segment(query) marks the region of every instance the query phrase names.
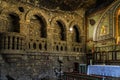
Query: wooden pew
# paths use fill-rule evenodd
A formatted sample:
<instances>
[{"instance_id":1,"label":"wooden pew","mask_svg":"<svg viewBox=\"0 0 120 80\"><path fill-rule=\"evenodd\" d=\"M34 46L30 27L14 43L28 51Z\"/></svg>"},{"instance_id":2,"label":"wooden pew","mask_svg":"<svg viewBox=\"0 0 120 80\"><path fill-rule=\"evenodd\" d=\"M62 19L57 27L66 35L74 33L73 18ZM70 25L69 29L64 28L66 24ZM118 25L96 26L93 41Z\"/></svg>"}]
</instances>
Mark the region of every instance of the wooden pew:
<instances>
[{"instance_id":1,"label":"wooden pew","mask_svg":"<svg viewBox=\"0 0 120 80\"><path fill-rule=\"evenodd\" d=\"M110 77L104 76L105 77L101 76L91 75L76 73L68 72L64 72L63 80L114 80Z\"/></svg>"}]
</instances>

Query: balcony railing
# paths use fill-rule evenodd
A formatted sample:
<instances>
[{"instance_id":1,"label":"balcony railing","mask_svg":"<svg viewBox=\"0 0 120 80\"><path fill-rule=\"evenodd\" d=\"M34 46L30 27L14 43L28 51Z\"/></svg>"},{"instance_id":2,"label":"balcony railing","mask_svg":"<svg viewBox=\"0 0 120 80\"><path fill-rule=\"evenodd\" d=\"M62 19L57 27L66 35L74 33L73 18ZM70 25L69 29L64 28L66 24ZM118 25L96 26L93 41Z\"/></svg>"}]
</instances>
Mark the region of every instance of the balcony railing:
<instances>
[{"instance_id":1,"label":"balcony railing","mask_svg":"<svg viewBox=\"0 0 120 80\"><path fill-rule=\"evenodd\" d=\"M73 73L65 72L62 80L113 80L113 78L104 76L102 76L90 75L77 73ZM116 79L114 80L118 80L120 79Z\"/></svg>"},{"instance_id":2,"label":"balcony railing","mask_svg":"<svg viewBox=\"0 0 120 80\"><path fill-rule=\"evenodd\" d=\"M28 43L26 51L29 52L41 52L45 51L43 52L47 51L47 39L43 38L41 38L36 40L30 39L28 42Z\"/></svg>"},{"instance_id":3,"label":"balcony railing","mask_svg":"<svg viewBox=\"0 0 120 80\"><path fill-rule=\"evenodd\" d=\"M95 47L95 52L101 52L104 51L102 52L107 51L119 51L120 49L120 45L109 45L111 46L107 46Z\"/></svg>"},{"instance_id":4,"label":"balcony railing","mask_svg":"<svg viewBox=\"0 0 120 80\"><path fill-rule=\"evenodd\" d=\"M82 45L79 43L73 42L71 47L73 48L71 49L73 53L74 52L82 52L82 47L81 49Z\"/></svg>"},{"instance_id":5,"label":"balcony railing","mask_svg":"<svg viewBox=\"0 0 120 80\"><path fill-rule=\"evenodd\" d=\"M120 54L120 45L112 45L108 46L96 47L95 46L95 50L93 55L94 59L94 63L96 64L100 64L98 63L103 64L111 64L118 63L116 64L120 63L120 56L119 58Z\"/></svg>"},{"instance_id":6,"label":"balcony railing","mask_svg":"<svg viewBox=\"0 0 120 80\"><path fill-rule=\"evenodd\" d=\"M54 41L54 46L53 50L59 52L67 51L67 46L66 41Z\"/></svg>"},{"instance_id":7,"label":"balcony railing","mask_svg":"<svg viewBox=\"0 0 120 80\"><path fill-rule=\"evenodd\" d=\"M22 50L22 53L25 49L24 44L25 46L25 36L22 35L18 33L12 33L9 32L5 33L0 33L0 52L3 53L21 53Z\"/></svg>"},{"instance_id":8,"label":"balcony railing","mask_svg":"<svg viewBox=\"0 0 120 80\"><path fill-rule=\"evenodd\" d=\"M12 32L1 32L0 35L0 52L3 53L23 53L23 51L28 52L38 52L36 53L42 52L46 52L61 53L67 53L65 52L70 53L70 52L74 53L78 53L82 52L82 45L79 43L73 43L67 44L67 41L54 41L51 43L49 44L53 44L51 45L47 45L50 43L47 42L47 38L41 38L33 39L31 38L29 39L22 35L23 34Z\"/></svg>"}]
</instances>

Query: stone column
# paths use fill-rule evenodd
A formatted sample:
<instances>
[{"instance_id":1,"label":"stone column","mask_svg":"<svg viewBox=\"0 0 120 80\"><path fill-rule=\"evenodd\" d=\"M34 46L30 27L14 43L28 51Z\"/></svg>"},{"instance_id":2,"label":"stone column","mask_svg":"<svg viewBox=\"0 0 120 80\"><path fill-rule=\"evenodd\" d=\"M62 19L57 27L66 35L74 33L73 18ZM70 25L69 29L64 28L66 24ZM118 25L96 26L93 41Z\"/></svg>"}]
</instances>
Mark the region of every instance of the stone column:
<instances>
[{"instance_id":1,"label":"stone column","mask_svg":"<svg viewBox=\"0 0 120 80\"><path fill-rule=\"evenodd\" d=\"M5 41L5 49L8 49L8 36L6 36Z\"/></svg>"},{"instance_id":2,"label":"stone column","mask_svg":"<svg viewBox=\"0 0 120 80\"><path fill-rule=\"evenodd\" d=\"M68 30L67 32L68 32L67 36L68 34L67 39L67 48L68 50L66 51L71 52L72 50L72 32L73 34L72 30Z\"/></svg>"},{"instance_id":3,"label":"stone column","mask_svg":"<svg viewBox=\"0 0 120 80\"><path fill-rule=\"evenodd\" d=\"M23 37L22 39L21 37L20 42L20 50L24 50L26 47Z\"/></svg>"},{"instance_id":4,"label":"stone column","mask_svg":"<svg viewBox=\"0 0 120 80\"><path fill-rule=\"evenodd\" d=\"M54 47L53 43L53 39L54 41L53 36L53 30L54 30L52 26L50 26L49 28L48 26L47 35L48 33L47 38L47 50L51 52L53 51L53 45Z\"/></svg>"},{"instance_id":5,"label":"stone column","mask_svg":"<svg viewBox=\"0 0 120 80\"><path fill-rule=\"evenodd\" d=\"M21 49L26 49L24 48L29 49L29 43L28 45L29 41L29 30L30 24L29 26L30 20L26 20L25 22L25 20L21 20L20 23L20 33L24 35L24 37L20 38ZM27 45L24 45L25 44Z\"/></svg>"},{"instance_id":6,"label":"stone column","mask_svg":"<svg viewBox=\"0 0 120 80\"><path fill-rule=\"evenodd\" d=\"M17 49L20 50L20 38L22 37L18 37L17 42Z\"/></svg>"},{"instance_id":7,"label":"stone column","mask_svg":"<svg viewBox=\"0 0 120 80\"><path fill-rule=\"evenodd\" d=\"M12 49L13 44L12 46L13 42L12 44L13 40L12 42L13 38L14 37L10 36L10 49Z\"/></svg>"},{"instance_id":8,"label":"stone column","mask_svg":"<svg viewBox=\"0 0 120 80\"><path fill-rule=\"evenodd\" d=\"M17 41L17 37L15 37L14 40L14 49L17 49L18 44Z\"/></svg>"},{"instance_id":9,"label":"stone column","mask_svg":"<svg viewBox=\"0 0 120 80\"><path fill-rule=\"evenodd\" d=\"M45 44L46 43L42 43L42 51L46 50L45 49L45 46L44 48Z\"/></svg>"},{"instance_id":10,"label":"stone column","mask_svg":"<svg viewBox=\"0 0 120 80\"><path fill-rule=\"evenodd\" d=\"M1 49L4 49L4 38L5 37L1 36L2 41L1 42L1 47L2 45Z\"/></svg>"}]
</instances>

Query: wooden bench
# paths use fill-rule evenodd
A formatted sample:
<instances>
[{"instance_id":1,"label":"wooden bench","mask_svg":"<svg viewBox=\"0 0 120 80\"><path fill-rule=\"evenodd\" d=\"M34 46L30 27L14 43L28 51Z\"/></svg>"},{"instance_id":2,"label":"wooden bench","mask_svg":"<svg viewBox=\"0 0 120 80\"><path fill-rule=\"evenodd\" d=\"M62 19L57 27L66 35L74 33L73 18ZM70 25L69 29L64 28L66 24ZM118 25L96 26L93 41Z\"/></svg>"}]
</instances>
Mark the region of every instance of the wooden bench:
<instances>
[{"instance_id":1,"label":"wooden bench","mask_svg":"<svg viewBox=\"0 0 120 80\"><path fill-rule=\"evenodd\" d=\"M63 80L113 80L113 78L111 77L103 76L105 77L101 76L91 75L76 73L68 72L64 72Z\"/></svg>"}]
</instances>

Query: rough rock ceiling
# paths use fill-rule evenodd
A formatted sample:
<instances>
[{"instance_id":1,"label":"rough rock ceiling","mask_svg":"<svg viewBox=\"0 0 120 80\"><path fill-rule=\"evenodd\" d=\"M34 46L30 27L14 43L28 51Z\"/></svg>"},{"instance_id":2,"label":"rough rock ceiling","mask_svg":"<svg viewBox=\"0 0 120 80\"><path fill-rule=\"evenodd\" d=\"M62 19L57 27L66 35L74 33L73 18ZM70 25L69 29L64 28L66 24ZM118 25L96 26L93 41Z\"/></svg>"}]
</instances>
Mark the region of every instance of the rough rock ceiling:
<instances>
[{"instance_id":1,"label":"rough rock ceiling","mask_svg":"<svg viewBox=\"0 0 120 80\"><path fill-rule=\"evenodd\" d=\"M115 1L116 0L96 0L96 3L92 5L88 8L87 7L87 12L88 14L93 12L104 8L111 4L111 3Z\"/></svg>"},{"instance_id":2,"label":"rough rock ceiling","mask_svg":"<svg viewBox=\"0 0 120 80\"><path fill-rule=\"evenodd\" d=\"M72 11L83 8L88 9L92 9L90 8L94 9L99 8L102 6L102 7L107 5L113 2L115 0L39 0L39 3L41 7L44 7L50 9L55 9L59 10L57 9L67 11Z\"/></svg>"},{"instance_id":3,"label":"rough rock ceiling","mask_svg":"<svg viewBox=\"0 0 120 80\"><path fill-rule=\"evenodd\" d=\"M82 8L87 8L96 3L96 0L40 0L40 5L43 7L51 9L57 9L66 11L70 11Z\"/></svg>"},{"instance_id":4,"label":"rough rock ceiling","mask_svg":"<svg viewBox=\"0 0 120 80\"><path fill-rule=\"evenodd\" d=\"M37 6L49 9L56 10L71 11L72 11L83 8L87 9L89 12L89 10L93 10L104 6L104 7L109 4L113 2L114 1L116 0L4 0L7 1L18 2L19 1L26 2L34 5L38 5Z\"/></svg>"}]
</instances>

